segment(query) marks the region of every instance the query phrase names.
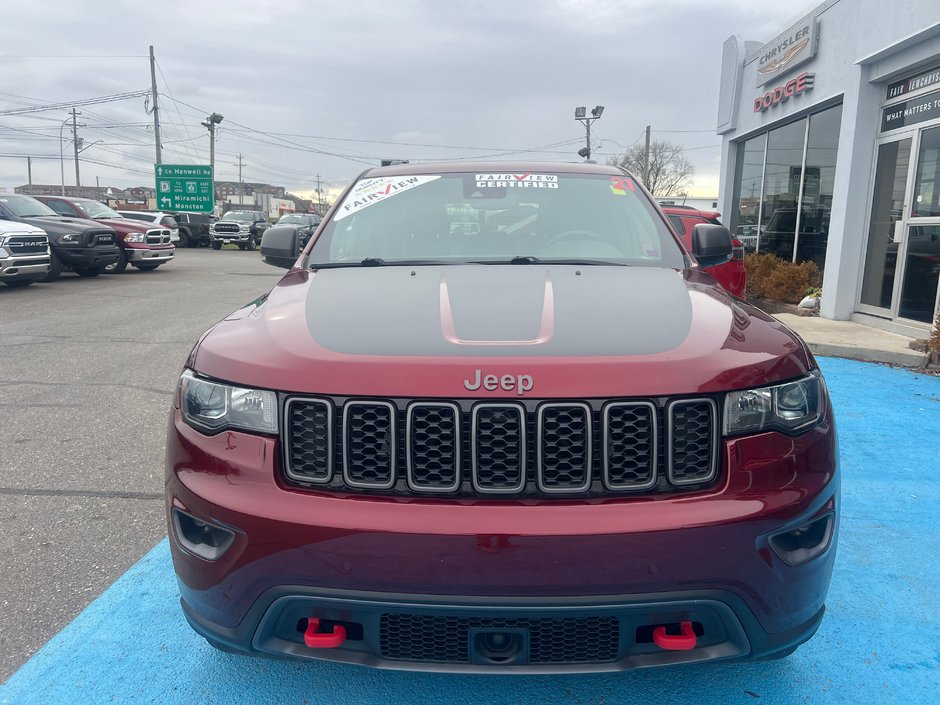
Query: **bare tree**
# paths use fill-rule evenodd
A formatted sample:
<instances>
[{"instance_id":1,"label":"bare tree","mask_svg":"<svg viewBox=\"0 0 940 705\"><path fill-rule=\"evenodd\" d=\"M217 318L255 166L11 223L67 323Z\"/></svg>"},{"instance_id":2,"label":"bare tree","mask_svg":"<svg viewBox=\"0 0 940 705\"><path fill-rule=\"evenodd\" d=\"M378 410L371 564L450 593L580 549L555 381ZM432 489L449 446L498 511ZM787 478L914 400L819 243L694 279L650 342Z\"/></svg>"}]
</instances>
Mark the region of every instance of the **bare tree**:
<instances>
[{"instance_id":1,"label":"bare tree","mask_svg":"<svg viewBox=\"0 0 940 705\"><path fill-rule=\"evenodd\" d=\"M670 142L658 140L651 142L650 149L648 173L644 173L645 159L645 144L638 144L631 147L623 155L609 158L608 164L620 166L634 173L654 195L663 197L676 195L690 184L695 171L694 165L683 155L683 147Z\"/></svg>"}]
</instances>

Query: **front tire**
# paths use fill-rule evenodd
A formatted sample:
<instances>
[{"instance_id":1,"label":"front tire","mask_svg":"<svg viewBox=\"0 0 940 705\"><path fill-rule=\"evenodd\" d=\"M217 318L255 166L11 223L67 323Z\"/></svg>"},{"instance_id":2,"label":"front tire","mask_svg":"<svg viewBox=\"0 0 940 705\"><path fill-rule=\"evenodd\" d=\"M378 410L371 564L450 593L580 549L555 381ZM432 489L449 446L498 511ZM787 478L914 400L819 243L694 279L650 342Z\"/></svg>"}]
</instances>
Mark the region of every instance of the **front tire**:
<instances>
[{"instance_id":1,"label":"front tire","mask_svg":"<svg viewBox=\"0 0 940 705\"><path fill-rule=\"evenodd\" d=\"M181 228L179 231L179 247L189 248L194 246L192 237L188 230Z\"/></svg>"},{"instance_id":2,"label":"front tire","mask_svg":"<svg viewBox=\"0 0 940 705\"><path fill-rule=\"evenodd\" d=\"M62 272L62 264L55 252L51 252L50 263L50 268L47 274L41 279L38 281L47 282L52 282L58 280Z\"/></svg>"},{"instance_id":3,"label":"front tire","mask_svg":"<svg viewBox=\"0 0 940 705\"><path fill-rule=\"evenodd\" d=\"M128 260L124 250L120 249L118 253L118 260L104 268L105 273L116 274L124 272L126 269L128 264Z\"/></svg>"},{"instance_id":4,"label":"front tire","mask_svg":"<svg viewBox=\"0 0 940 705\"><path fill-rule=\"evenodd\" d=\"M243 251L247 248L247 244L245 243L237 243L237 246L239 250Z\"/></svg>"},{"instance_id":5,"label":"front tire","mask_svg":"<svg viewBox=\"0 0 940 705\"><path fill-rule=\"evenodd\" d=\"M105 271L105 267L99 267L97 268L77 268L74 270L78 276L85 278L90 278L97 277Z\"/></svg>"},{"instance_id":6,"label":"front tire","mask_svg":"<svg viewBox=\"0 0 940 705\"><path fill-rule=\"evenodd\" d=\"M221 250L222 246L222 242L218 241L212 241L211 244L211 248L214 250Z\"/></svg>"},{"instance_id":7,"label":"front tire","mask_svg":"<svg viewBox=\"0 0 940 705\"><path fill-rule=\"evenodd\" d=\"M252 251L256 250L257 243L256 242L256 236L252 235L249 239L245 246L245 249Z\"/></svg>"},{"instance_id":8,"label":"front tire","mask_svg":"<svg viewBox=\"0 0 940 705\"><path fill-rule=\"evenodd\" d=\"M161 264L139 264L135 267L142 271L152 271L158 268Z\"/></svg>"}]
</instances>

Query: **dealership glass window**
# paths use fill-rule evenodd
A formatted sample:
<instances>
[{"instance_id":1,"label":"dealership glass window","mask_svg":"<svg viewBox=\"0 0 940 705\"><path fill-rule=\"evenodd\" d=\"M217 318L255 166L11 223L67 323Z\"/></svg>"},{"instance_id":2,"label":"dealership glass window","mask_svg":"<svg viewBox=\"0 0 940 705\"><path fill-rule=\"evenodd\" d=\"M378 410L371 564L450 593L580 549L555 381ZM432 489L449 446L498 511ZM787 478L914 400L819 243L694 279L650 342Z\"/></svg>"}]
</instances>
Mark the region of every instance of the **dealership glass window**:
<instances>
[{"instance_id":1,"label":"dealership glass window","mask_svg":"<svg viewBox=\"0 0 940 705\"><path fill-rule=\"evenodd\" d=\"M732 230L748 251L753 251L756 246L765 149L766 145L766 133L748 140L738 147L736 170L738 177L735 182L731 217L730 221Z\"/></svg>"},{"instance_id":2,"label":"dealership glass window","mask_svg":"<svg viewBox=\"0 0 940 705\"><path fill-rule=\"evenodd\" d=\"M827 243L842 109L841 104L751 138L740 145L737 153L731 221L737 235L749 246L742 236L758 236L757 250L776 254L784 259L811 260L823 268ZM800 231L798 245L796 235L798 226Z\"/></svg>"},{"instance_id":3,"label":"dealership glass window","mask_svg":"<svg viewBox=\"0 0 940 705\"><path fill-rule=\"evenodd\" d=\"M933 128L923 131L921 136L915 188L911 216L916 217L940 217L940 128Z\"/></svg>"}]
</instances>

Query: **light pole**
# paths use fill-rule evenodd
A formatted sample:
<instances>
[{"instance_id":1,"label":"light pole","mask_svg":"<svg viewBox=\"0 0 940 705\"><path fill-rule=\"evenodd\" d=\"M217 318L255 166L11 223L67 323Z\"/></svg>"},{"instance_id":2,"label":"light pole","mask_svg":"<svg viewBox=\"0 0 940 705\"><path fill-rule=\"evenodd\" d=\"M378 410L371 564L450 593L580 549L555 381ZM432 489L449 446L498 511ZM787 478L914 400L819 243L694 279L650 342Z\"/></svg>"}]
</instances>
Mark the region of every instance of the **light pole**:
<instances>
[{"instance_id":1,"label":"light pole","mask_svg":"<svg viewBox=\"0 0 940 705\"><path fill-rule=\"evenodd\" d=\"M591 112L592 117L588 117L586 107L576 107L575 112L575 119L585 125L586 131L586 146L578 151L578 155L583 157L586 161L590 161L591 157L591 139L590 134L592 122L600 118L604 110L604 106L598 105Z\"/></svg>"},{"instance_id":2,"label":"light pole","mask_svg":"<svg viewBox=\"0 0 940 705\"><path fill-rule=\"evenodd\" d=\"M61 188L61 195L65 197L64 167L63 131L64 127L72 118L66 118L60 126L60 134L59 138L60 144L60 166Z\"/></svg>"},{"instance_id":3,"label":"light pole","mask_svg":"<svg viewBox=\"0 0 940 705\"><path fill-rule=\"evenodd\" d=\"M207 119L200 124L209 130L210 144L210 166L212 173L213 184L212 188L213 192L213 199L215 195L214 182L215 139L215 134L216 126L222 122L224 117L220 114L214 112L205 118Z\"/></svg>"}]
</instances>

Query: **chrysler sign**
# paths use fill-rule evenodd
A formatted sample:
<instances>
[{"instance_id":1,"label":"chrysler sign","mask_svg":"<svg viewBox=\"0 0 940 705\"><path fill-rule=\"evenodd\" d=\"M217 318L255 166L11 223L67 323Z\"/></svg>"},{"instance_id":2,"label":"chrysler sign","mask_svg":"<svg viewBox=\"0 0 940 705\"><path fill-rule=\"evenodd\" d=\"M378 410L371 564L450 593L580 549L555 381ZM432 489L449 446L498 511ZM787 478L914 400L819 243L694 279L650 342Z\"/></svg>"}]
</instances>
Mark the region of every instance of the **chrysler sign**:
<instances>
[{"instance_id":1,"label":"chrysler sign","mask_svg":"<svg viewBox=\"0 0 940 705\"><path fill-rule=\"evenodd\" d=\"M813 58L816 53L817 45L818 23L814 14L798 23L762 47L757 54L757 87L768 82Z\"/></svg>"},{"instance_id":2,"label":"chrysler sign","mask_svg":"<svg viewBox=\"0 0 940 705\"><path fill-rule=\"evenodd\" d=\"M789 81L785 85L778 86L759 97L754 99L753 110L755 113L765 111L770 108L776 106L794 96L813 89L815 74L805 72L800 74L795 78Z\"/></svg>"}]
</instances>

